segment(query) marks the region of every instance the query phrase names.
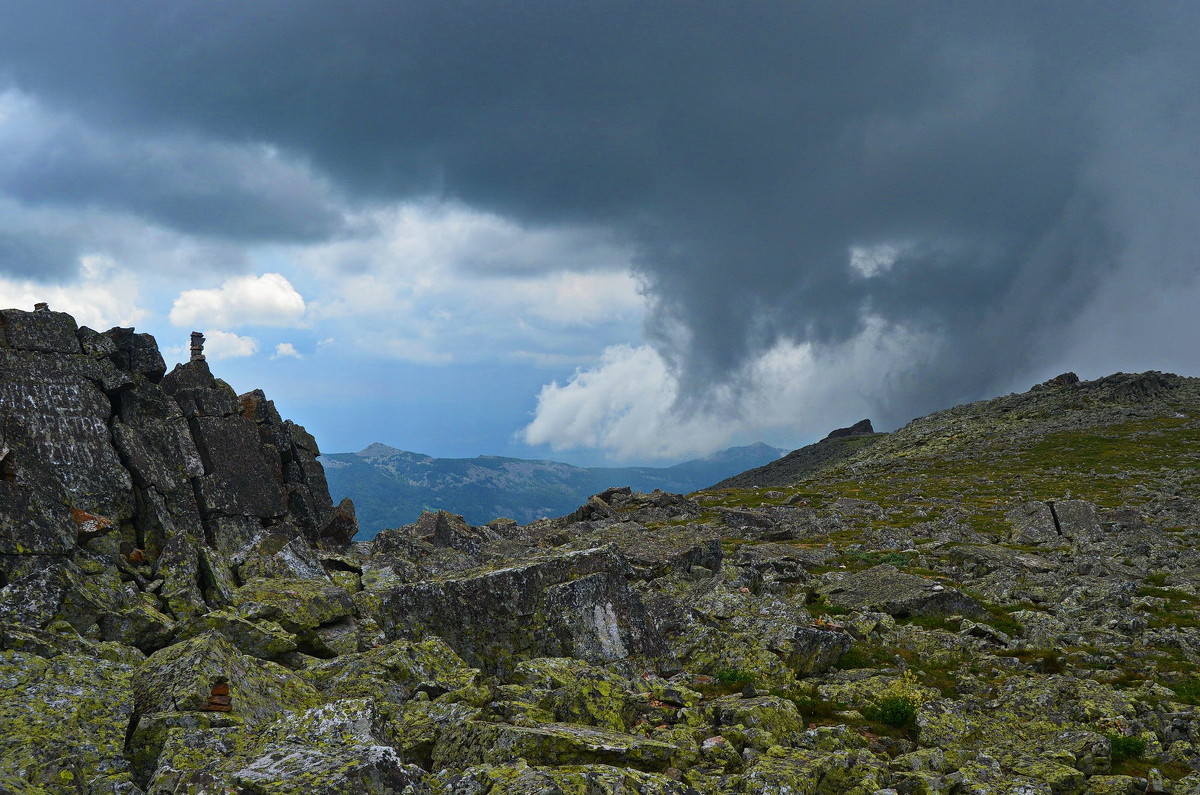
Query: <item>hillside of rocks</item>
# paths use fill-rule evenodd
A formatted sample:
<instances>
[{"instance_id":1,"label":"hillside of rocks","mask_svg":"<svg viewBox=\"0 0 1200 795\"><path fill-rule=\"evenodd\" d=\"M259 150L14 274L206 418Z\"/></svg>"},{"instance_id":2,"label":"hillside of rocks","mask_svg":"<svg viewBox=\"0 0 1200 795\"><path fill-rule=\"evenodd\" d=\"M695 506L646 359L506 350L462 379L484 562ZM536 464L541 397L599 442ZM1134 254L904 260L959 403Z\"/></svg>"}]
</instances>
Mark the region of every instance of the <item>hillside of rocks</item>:
<instances>
[{"instance_id":1,"label":"hillside of rocks","mask_svg":"<svg viewBox=\"0 0 1200 795\"><path fill-rule=\"evenodd\" d=\"M0 793L426 793L430 795L768 793L1200 793L1200 503L1200 380L1150 372L1083 382L1062 377L1025 393L939 412L822 463L791 483L679 495L614 488L595 495L568 516L521 525L505 518L474 526L444 511L356 543L352 505L332 506L311 436L279 416L261 392L237 396L199 360L166 371L153 339L126 329L94 332L57 313L0 311Z\"/></svg>"}]
</instances>

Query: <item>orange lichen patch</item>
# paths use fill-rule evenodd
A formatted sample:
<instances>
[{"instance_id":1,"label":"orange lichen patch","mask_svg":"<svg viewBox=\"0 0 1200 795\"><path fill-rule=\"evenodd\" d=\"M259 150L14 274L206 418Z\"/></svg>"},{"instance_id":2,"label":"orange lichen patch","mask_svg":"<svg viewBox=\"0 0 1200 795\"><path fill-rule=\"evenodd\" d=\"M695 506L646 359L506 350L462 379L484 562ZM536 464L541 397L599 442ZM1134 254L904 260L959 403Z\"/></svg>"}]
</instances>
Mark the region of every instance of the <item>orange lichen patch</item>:
<instances>
[{"instance_id":1,"label":"orange lichen patch","mask_svg":"<svg viewBox=\"0 0 1200 795\"><path fill-rule=\"evenodd\" d=\"M127 557L128 562L135 565L143 564L148 562L148 556L144 550L134 548Z\"/></svg>"},{"instance_id":2,"label":"orange lichen patch","mask_svg":"<svg viewBox=\"0 0 1200 795\"><path fill-rule=\"evenodd\" d=\"M107 518L96 516L77 508L71 508L71 517L77 526L79 541L82 542L103 535L113 528L113 522Z\"/></svg>"},{"instance_id":3,"label":"orange lichen patch","mask_svg":"<svg viewBox=\"0 0 1200 795\"><path fill-rule=\"evenodd\" d=\"M249 419L255 419L257 402L253 396L249 394L241 396L240 405L241 403L242 416Z\"/></svg>"}]
</instances>

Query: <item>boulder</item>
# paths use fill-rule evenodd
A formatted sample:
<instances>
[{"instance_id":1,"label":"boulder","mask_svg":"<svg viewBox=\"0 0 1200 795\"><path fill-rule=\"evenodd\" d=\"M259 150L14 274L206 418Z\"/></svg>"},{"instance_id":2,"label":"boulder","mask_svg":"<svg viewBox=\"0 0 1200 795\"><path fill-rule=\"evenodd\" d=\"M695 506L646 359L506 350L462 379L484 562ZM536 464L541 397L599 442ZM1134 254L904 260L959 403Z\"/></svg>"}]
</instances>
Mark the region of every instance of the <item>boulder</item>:
<instances>
[{"instance_id":1,"label":"boulder","mask_svg":"<svg viewBox=\"0 0 1200 795\"><path fill-rule=\"evenodd\" d=\"M302 709L317 703L318 695L311 685L282 666L244 654L222 635L212 630L196 637L170 646L154 653L139 667L133 686L138 715L172 711L224 711L250 725L270 722L287 710ZM215 703L213 697L228 698L226 703Z\"/></svg>"},{"instance_id":2,"label":"boulder","mask_svg":"<svg viewBox=\"0 0 1200 795\"><path fill-rule=\"evenodd\" d=\"M435 546L452 548L473 556L478 556L487 537L483 528L471 528L461 516L440 510L435 512L428 511L422 512L411 532L418 537L426 538Z\"/></svg>"},{"instance_id":3,"label":"boulder","mask_svg":"<svg viewBox=\"0 0 1200 795\"><path fill-rule=\"evenodd\" d=\"M531 727L472 721L443 732L433 751L433 763L436 768L459 768L480 764L506 764L520 759L532 764L607 764L649 771L664 771L683 755L677 746L620 732L573 724L555 723Z\"/></svg>"},{"instance_id":4,"label":"boulder","mask_svg":"<svg viewBox=\"0 0 1200 795\"><path fill-rule=\"evenodd\" d=\"M113 350L109 357L118 369L143 377L153 383L159 383L166 372L166 366L153 335L135 332L133 328L112 328L104 334L112 343Z\"/></svg>"},{"instance_id":5,"label":"boulder","mask_svg":"<svg viewBox=\"0 0 1200 795\"><path fill-rule=\"evenodd\" d=\"M338 701L285 715L260 736L254 746L244 754L245 761L237 758L226 760L222 766L234 784L248 789L288 795L336 795L349 792L376 795L404 792L416 795L429 792L424 771L403 761L393 745L396 741L393 731L369 698Z\"/></svg>"},{"instance_id":6,"label":"boulder","mask_svg":"<svg viewBox=\"0 0 1200 795\"><path fill-rule=\"evenodd\" d=\"M73 507L116 522L133 515L132 481L112 443L108 422L113 409L108 397L90 376L95 374L96 363L86 357L59 355L0 349L0 449L8 448L2 459L6 479L27 490L36 480L45 483L58 498Z\"/></svg>"},{"instance_id":7,"label":"boulder","mask_svg":"<svg viewBox=\"0 0 1200 795\"><path fill-rule=\"evenodd\" d=\"M873 793L884 788L891 781L887 763L867 750L841 750L828 752L802 749L783 749L778 747L771 752L760 756L742 778L741 793L795 793Z\"/></svg>"},{"instance_id":8,"label":"boulder","mask_svg":"<svg viewBox=\"0 0 1200 795\"><path fill-rule=\"evenodd\" d=\"M397 641L368 651L345 654L310 669L306 676L326 698L373 698L382 703L402 704L422 692L433 698L444 693L474 685L479 672L467 666L444 641L435 636L419 642Z\"/></svg>"},{"instance_id":9,"label":"boulder","mask_svg":"<svg viewBox=\"0 0 1200 795\"><path fill-rule=\"evenodd\" d=\"M505 765L485 765L473 766L459 773L447 773L442 776L444 784L441 790L446 795L476 795L482 793L493 795L528 793L587 793L591 795L624 795L631 792L640 795L695 795L696 790L682 782L663 775L625 768L598 764L545 767L532 767L523 761Z\"/></svg>"},{"instance_id":10,"label":"boulder","mask_svg":"<svg viewBox=\"0 0 1200 795\"><path fill-rule=\"evenodd\" d=\"M77 326L73 317L65 313L42 310L30 312L14 309L0 310L0 347L44 353L77 354L82 351L77 335Z\"/></svg>"},{"instance_id":11,"label":"boulder","mask_svg":"<svg viewBox=\"0 0 1200 795\"><path fill-rule=\"evenodd\" d=\"M179 629L176 637L176 641L185 641L213 631L224 637L241 652L250 656L268 659L296 650L298 643L295 635L286 631L276 622L266 619L249 620L231 609L217 609L193 618Z\"/></svg>"},{"instance_id":12,"label":"boulder","mask_svg":"<svg viewBox=\"0 0 1200 795\"><path fill-rule=\"evenodd\" d=\"M1061 544L1084 541L1094 542L1101 539L1102 532L1095 506L1082 500L1058 500L1060 501L1032 502L1018 506L1005 514L1011 525L1011 540L1016 543L1036 545L1047 544Z\"/></svg>"},{"instance_id":13,"label":"boulder","mask_svg":"<svg viewBox=\"0 0 1200 795\"><path fill-rule=\"evenodd\" d=\"M191 430L205 468L205 474L196 480L204 516L250 516L262 519L282 517L286 511L281 488L282 476L277 456L273 459L264 454L254 422L243 417L204 417L190 419Z\"/></svg>"},{"instance_id":14,"label":"boulder","mask_svg":"<svg viewBox=\"0 0 1200 795\"><path fill-rule=\"evenodd\" d=\"M631 691L629 681L620 676L577 659L565 658L539 658L517 664L514 679L537 692L536 701L552 714L555 721L593 726L620 731L628 729L638 700Z\"/></svg>"},{"instance_id":15,"label":"boulder","mask_svg":"<svg viewBox=\"0 0 1200 795\"><path fill-rule=\"evenodd\" d=\"M22 652L4 651L0 653L0 691L6 695L0 702L0 769L21 785L9 784L12 792L65 792L78 791L115 793L132 783L132 772L124 754L125 738L135 711L132 693L134 666L87 656L61 654L49 660Z\"/></svg>"},{"instance_id":16,"label":"boulder","mask_svg":"<svg viewBox=\"0 0 1200 795\"><path fill-rule=\"evenodd\" d=\"M846 609L880 611L897 617L918 616L942 616L957 615L981 617L987 613L976 600L940 582L902 572L890 564L882 564L863 571L844 575L832 575L821 590L832 605Z\"/></svg>"},{"instance_id":17,"label":"boulder","mask_svg":"<svg viewBox=\"0 0 1200 795\"><path fill-rule=\"evenodd\" d=\"M665 648L659 635L647 619L640 598L629 588L624 560L610 549L597 548L537 559L515 565L474 571L449 578L360 591L353 596L360 616L371 616L389 639L415 639L438 634L472 666L503 674L511 671L518 661L535 657L576 656L591 662L609 662L631 658L655 661L663 657Z\"/></svg>"}]
</instances>

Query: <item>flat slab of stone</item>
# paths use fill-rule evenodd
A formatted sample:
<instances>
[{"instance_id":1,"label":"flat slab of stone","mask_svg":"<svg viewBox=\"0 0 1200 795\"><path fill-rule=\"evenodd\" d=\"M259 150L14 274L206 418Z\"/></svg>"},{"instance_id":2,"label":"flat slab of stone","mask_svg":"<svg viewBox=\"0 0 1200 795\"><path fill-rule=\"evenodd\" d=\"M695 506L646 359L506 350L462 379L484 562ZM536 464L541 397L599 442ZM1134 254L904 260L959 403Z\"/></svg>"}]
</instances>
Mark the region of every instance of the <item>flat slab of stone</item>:
<instances>
[{"instance_id":1,"label":"flat slab of stone","mask_svg":"<svg viewBox=\"0 0 1200 795\"><path fill-rule=\"evenodd\" d=\"M535 657L576 656L591 662L608 662L628 658L660 658L666 647L647 615L640 599L628 586L626 562L609 548L598 548L551 556L512 566L475 570L456 577L361 591L353 596L360 615L373 616L389 639L418 639L432 634L442 637L469 665L503 673L510 671L517 662Z\"/></svg>"},{"instance_id":2,"label":"flat slab of stone","mask_svg":"<svg viewBox=\"0 0 1200 795\"><path fill-rule=\"evenodd\" d=\"M977 601L955 589L933 580L905 573L887 563L863 571L844 575L825 585L822 590L830 604L847 609L881 611L897 617L918 616L946 616L950 615L981 616L986 612Z\"/></svg>"},{"instance_id":3,"label":"flat slab of stone","mask_svg":"<svg viewBox=\"0 0 1200 795\"><path fill-rule=\"evenodd\" d=\"M81 353L81 347L77 337L77 326L73 317L66 313L46 311L29 312L15 309L0 310L0 347L7 347L19 350L70 354Z\"/></svg>"},{"instance_id":4,"label":"flat slab of stone","mask_svg":"<svg viewBox=\"0 0 1200 795\"><path fill-rule=\"evenodd\" d=\"M286 511L281 488L283 475L278 470L278 461L270 462L264 454L255 423L250 419L238 417L196 417L189 421L206 473L198 481L204 515L237 516L251 516L269 518L282 516Z\"/></svg>"},{"instance_id":5,"label":"flat slab of stone","mask_svg":"<svg viewBox=\"0 0 1200 795\"><path fill-rule=\"evenodd\" d=\"M604 764L624 766L647 771L663 771L682 753L677 746L615 731L574 724L554 723L531 727L472 721L463 724L443 733L434 749L434 765L440 767L461 767L486 763L501 764L522 759L532 764Z\"/></svg>"},{"instance_id":6,"label":"flat slab of stone","mask_svg":"<svg viewBox=\"0 0 1200 795\"><path fill-rule=\"evenodd\" d=\"M88 377L94 374L95 363L82 356L53 356L0 349L0 448L6 448L4 468L17 484L28 484L37 479L53 485L78 509L114 520L130 517L133 509L132 481L113 446L108 424L113 407L104 392Z\"/></svg>"},{"instance_id":7,"label":"flat slab of stone","mask_svg":"<svg viewBox=\"0 0 1200 795\"><path fill-rule=\"evenodd\" d=\"M125 735L134 711L131 684L134 667L89 656L60 655L50 660L16 651L0 651L0 692L7 694L0 701L0 770L12 773L26 786L16 791L61 792L64 781L74 781L76 776L83 776L82 786L97 776L128 777L131 771L124 755Z\"/></svg>"}]
</instances>

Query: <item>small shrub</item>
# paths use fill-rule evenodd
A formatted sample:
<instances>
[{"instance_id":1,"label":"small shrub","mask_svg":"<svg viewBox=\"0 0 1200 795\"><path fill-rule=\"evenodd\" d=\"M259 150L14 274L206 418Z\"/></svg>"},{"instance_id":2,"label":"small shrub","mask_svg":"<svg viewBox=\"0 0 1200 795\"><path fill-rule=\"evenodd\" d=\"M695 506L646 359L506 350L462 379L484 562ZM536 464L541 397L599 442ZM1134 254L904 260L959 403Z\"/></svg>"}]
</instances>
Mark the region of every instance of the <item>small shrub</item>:
<instances>
[{"instance_id":1,"label":"small shrub","mask_svg":"<svg viewBox=\"0 0 1200 795\"><path fill-rule=\"evenodd\" d=\"M1017 620L1013 618L1005 608L995 605L987 605L986 608L989 613L989 617L983 620L984 623L994 628L1011 636L1016 636L1021 634L1023 630L1022 626Z\"/></svg>"},{"instance_id":2,"label":"small shrub","mask_svg":"<svg viewBox=\"0 0 1200 795\"><path fill-rule=\"evenodd\" d=\"M752 675L739 669L722 669L714 674L713 678L718 684L728 686L736 686L740 687L745 685L754 683L754 679Z\"/></svg>"},{"instance_id":3,"label":"small shrub","mask_svg":"<svg viewBox=\"0 0 1200 795\"><path fill-rule=\"evenodd\" d=\"M1111 748L1111 757L1113 764L1140 758L1145 752L1147 743L1143 738L1106 733L1105 736L1110 740Z\"/></svg>"},{"instance_id":4,"label":"small shrub","mask_svg":"<svg viewBox=\"0 0 1200 795\"><path fill-rule=\"evenodd\" d=\"M874 662L869 654L858 644L854 644L839 658L836 664L837 668L844 670L867 668L874 666Z\"/></svg>"},{"instance_id":5,"label":"small shrub","mask_svg":"<svg viewBox=\"0 0 1200 795\"><path fill-rule=\"evenodd\" d=\"M823 700L816 696L803 695L792 699L802 716L807 720L817 722L832 720L838 711L844 708L843 705Z\"/></svg>"},{"instance_id":6,"label":"small shrub","mask_svg":"<svg viewBox=\"0 0 1200 795\"><path fill-rule=\"evenodd\" d=\"M1067 669L1062 660L1060 651L1051 649L1039 648L1015 650L1012 654L1024 663L1031 665L1036 670L1044 674L1061 673Z\"/></svg>"},{"instance_id":7,"label":"small shrub","mask_svg":"<svg viewBox=\"0 0 1200 795\"><path fill-rule=\"evenodd\" d=\"M904 670L902 674L883 689L873 703L860 710L866 719L896 728L908 728L914 726L918 709L927 698L922 687L911 670Z\"/></svg>"},{"instance_id":8,"label":"small shrub","mask_svg":"<svg viewBox=\"0 0 1200 795\"><path fill-rule=\"evenodd\" d=\"M1200 679L1196 678L1189 678L1171 686L1179 701L1187 704L1200 705Z\"/></svg>"},{"instance_id":9,"label":"small shrub","mask_svg":"<svg viewBox=\"0 0 1200 795\"><path fill-rule=\"evenodd\" d=\"M904 696L888 696L876 703L863 709L862 713L865 718L897 728L906 728L914 726L918 707L918 703L912 698Z\"/></svg>"}]
</instances>

